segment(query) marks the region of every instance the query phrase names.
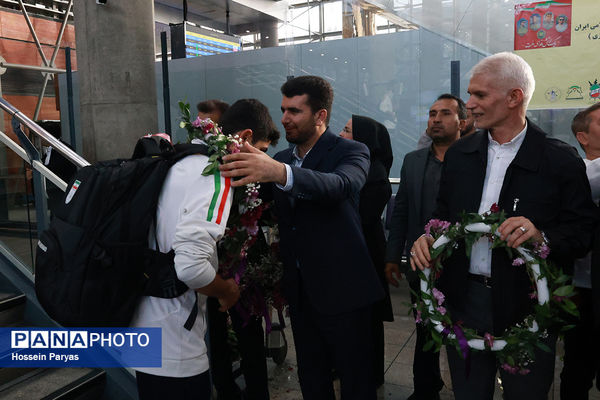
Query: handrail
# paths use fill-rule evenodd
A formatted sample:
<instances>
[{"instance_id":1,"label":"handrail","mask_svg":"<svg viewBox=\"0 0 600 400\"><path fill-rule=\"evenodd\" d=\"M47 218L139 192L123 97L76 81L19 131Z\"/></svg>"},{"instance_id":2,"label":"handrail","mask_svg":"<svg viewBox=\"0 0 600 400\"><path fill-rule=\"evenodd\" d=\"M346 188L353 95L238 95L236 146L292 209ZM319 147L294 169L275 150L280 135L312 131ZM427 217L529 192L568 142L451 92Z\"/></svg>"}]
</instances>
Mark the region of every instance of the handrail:
<instances>
[{"instance_id":1,"label":"handrail","mask_svg":"<svg viewBox=\"0 0 600 400\"><path fill-rule=\"evenodd\" d=\"M90 163L56 138L14 107L4 99L0 97L0 108L16 119L25 126L32 132L47 142L56 150L77 166L81 168L90 165Z\"/></svg>"},{"instance_id":2,"label":"handrail","mask_svg":"<svg viewBox=\"0 0 600 400\"><path fill-rule=\"evenodd\" d=\"M59 188L63 191L66 191L67 183L65 182L42 163L36 160L30 161L29 157L24 149L7 135L4 132L0 131L0 141L4 143L8 147L12 150L25 161L31 164L33 168L37 170Z\"/></svg>"}]
</instances>

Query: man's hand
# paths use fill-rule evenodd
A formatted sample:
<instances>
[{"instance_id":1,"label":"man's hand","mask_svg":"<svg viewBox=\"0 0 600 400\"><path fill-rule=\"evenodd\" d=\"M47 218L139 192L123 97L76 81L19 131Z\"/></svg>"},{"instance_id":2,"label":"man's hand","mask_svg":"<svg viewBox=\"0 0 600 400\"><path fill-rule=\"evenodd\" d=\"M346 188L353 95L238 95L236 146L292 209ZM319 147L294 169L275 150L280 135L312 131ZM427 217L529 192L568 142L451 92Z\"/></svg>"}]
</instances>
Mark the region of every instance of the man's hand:
<instances>
[{"instance_id":1,"label":"man's hand","mask_svg":"<svg viewBox=\"0 0 600 400\"><path fill-rule=\"evenodd\" d=\"M224 163L219 168L223 177L242 178L232 182L232 186L236 187L258 182L274 182L285 186L287 179L287 175L285 165L273 159L265 153L253 147L246 141L242 147L242 152L223 156Z\"/></svg>"},{"instance_id":2,"label":"man's hand","mask_svg":"<svg viewBox=\"0 0 600 400\"><path fill-rule=\"evenodd\" d=\"M520 216L518 217L513 217L509 218L502 223L498 229L501 239L506 240L509 247L516 248L523 244L526 241L531 238L539 243L543 243L544 239L541 233L528 218Z\"/></svg>"},{"instance_id":3,"label":"man's hand","mask_svg":"<svg viewBox=\"0 0 600 400\"><path fill-rule=\"evenodd\" d=\"M231 279L224 280L225 285L224 291L222 296L217 298L220 304L219 311L224 312L234 306L237 302L240 296L239 286L237 284L234 279L230 278Z\"/></svg>"},{"instance_id":4,"label":"man's hand","mask_svg":"<svg viewBox=\"0 0 600 400\"><path fill-rule=\"evenodd\" d=\"M396 263L388 262L385 266L385 274L387 282L391 284L396 287L400 286L399 285L399 281L403 279L402 278L401 274L399 271L399 265Z\"/></svg>"},{"instance_id":5,"label":"man's hand","mask_svg":"<svg viewBox=\"0 0 600 400\"><path fill-rule=\"evenodd\" d=\"M410 252L410 262L412 270L414 271L418 268L421 270L431 267L431 262L432 262L429 250L430 246L434 243L434 238L428 235L423 235L414 242Z\"/></svg>"}]
</instances>

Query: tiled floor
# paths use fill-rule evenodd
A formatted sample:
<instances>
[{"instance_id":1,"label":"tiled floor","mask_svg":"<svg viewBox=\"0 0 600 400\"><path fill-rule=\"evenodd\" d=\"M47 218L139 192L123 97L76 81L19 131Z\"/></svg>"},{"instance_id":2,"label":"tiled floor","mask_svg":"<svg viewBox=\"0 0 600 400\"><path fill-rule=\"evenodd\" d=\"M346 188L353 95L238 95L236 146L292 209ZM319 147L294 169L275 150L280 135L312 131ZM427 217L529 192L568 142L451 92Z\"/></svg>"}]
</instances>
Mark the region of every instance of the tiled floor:
<instances>
[{"instance_id":1,"label":"tiled floor","mask_svg":"<svg viewBox=\"0 0 600 400\"><path fill-rule=\"evenodd\" d=\"M391 294L395 317L395 322L385 324L385 343L386 348L385 361L386 365L385 384L378 392L378 399L405 400L412 392L412 363L415 343L414 320L408 314L408 286L404 280L399 289L392 288ZM285 362L279 366L269 360L269 372L271 400L302 400L296 370L295 357L290 328L288 327L285 331L288 342L288 353ZM446 400L454 399L450 386L451 382L445 353L442 349L441 360L442 377L446 385L441 392L441 399ZM556 361L555 382L548 398L552 400L559 399L558 385L560 381L558 377L562 366L560 359L562 352L562 347L559 343ZM590 392L590 400L600 400L600 393L593 388ZM502 398L501 387L497 385L494 400Z\"/></svg>"}]
</instances>

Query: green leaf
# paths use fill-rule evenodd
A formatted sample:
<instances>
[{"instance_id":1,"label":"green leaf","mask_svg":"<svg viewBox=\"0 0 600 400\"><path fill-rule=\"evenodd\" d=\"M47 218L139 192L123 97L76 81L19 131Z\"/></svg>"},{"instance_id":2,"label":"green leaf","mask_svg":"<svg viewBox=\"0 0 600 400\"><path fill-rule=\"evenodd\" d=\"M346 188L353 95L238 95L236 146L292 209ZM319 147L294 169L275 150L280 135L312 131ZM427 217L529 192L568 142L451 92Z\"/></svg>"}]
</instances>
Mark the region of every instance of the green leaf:
<instances>
[{"instance_id":1,"label":"green leaf","mask_svg":"<svg viewBox=\"0 0 600 400\"><path fill-rule=\"evenodd\" d=\"M542 342L538 341L535 343L537 347L546 352L551 352L551 349L545 344Z\"/></svg>"},{"instance_id":2,"label":"green leaf","mask_svg":"<svg viewBox=\"0 0 600 400\"><path fill-rule=\"evenodd\" d=\"M426 352L430 350L434 346L435 342L433 340L429 340L423 347L423 351Z\"/></svg>"},{"instance_id":3,"label":"green leaf","mask_svg":"<svg viewBox=\"0 0 600 400\"><path fill-rule=\"evenodd\" d=\"M576 327L576 325L572 324L568 325L566 325L561 328L561 332L563 332L567 331Z\"/></svg>"},{"instance_id":4,"label":"green leaf","mask_svg":"<svg viewBox=\"0 0 600 400\"><path fill-rule=\"evenodd\" d=\"M553 293L556 296L567 297L573 294L574 289L573 286L567 285L569 286L563 286L556 289Z\"/></svg>"},{"instance_id":5,"label":"green leaf","mask_svg":"<svg viewBox=\"0 0 600 400\"><path fill-rule=\"evenodd\" d=\"M203 176L207 176L212 175L215 167L214 164L211 163L206 166L202 173Z\"/></svg>"}]
</instances>

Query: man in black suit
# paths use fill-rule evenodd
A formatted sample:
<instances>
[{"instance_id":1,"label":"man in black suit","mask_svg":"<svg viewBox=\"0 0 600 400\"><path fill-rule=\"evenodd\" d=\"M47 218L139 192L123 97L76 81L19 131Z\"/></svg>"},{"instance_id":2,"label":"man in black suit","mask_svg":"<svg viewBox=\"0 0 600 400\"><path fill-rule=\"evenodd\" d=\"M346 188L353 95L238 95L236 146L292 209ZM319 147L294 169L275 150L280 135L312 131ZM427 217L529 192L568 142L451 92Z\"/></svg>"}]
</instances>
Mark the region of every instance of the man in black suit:
<instances>
[{"instance_id":1,"label":"man in black suit","mask_svg":"<svg viewBox=\"0 0 600 400\"><path fill-rule=\"evenodd\" d=\"M405 157L402 166L400 183L396 197L390 227L386 258L386 278L391 285L398 286L399 268L401 258L406 249L410 249L413 243L423 232L423 227L431 218L435 207L445 153L452 144L459 139L467 117L466 107L461 99L450 94L443 94L431 105L426 133L432 140L431 146L408 153ZM423 346L427 343L429 336L425 327L421 324L416 324L417 338L413 363L413 375L414 393L408 399L413 400L439 399L439 392L443 386L439 364L439 352L423 350ZM420 293L419 277L413 271L403 271L406 275L413 292ZM411 294L411 302L417 302L415 296Z\"/></svg>"},{"instance_id":2,"label":"man in black suit","mask_svg":"<svg viewBox=\"0 0 600 400\"><path fill-rule=\"evenodd\" d=\"M575 150L559 140L548 138L542 130L526 118L526 110L535 85L532 69L520 56L506 52L487 57L474 66L468 90L471 95L466 107L472 110L478 132L456 142L446 153L435 215L453 223L459 220L462 211L484 213L495 203L505 212L508 218L497 230L510 247L518 247L527 240L548 244L551 250L549 259L568 272L572 267L573 259L584 255L590 247L591 236L596 220L596 213L583 163ZM463 321L464 325L497 336L532 312L533 305L529 295L531 283L525 268L513 267L506 251L501 248L492 250L489 240L484 237L473 245L469 260L462 244L444 263L444 270L438 282L454 321ZM494 352L470 352L470 374L466 374L467 364L452 346L447 346L448 357L455 399L492 399L498 366ZM552 352L536 351L534 362L527 366L531 372L525 375L513 375L500 368L505 399L545 399L554 377L554 354L556 335L550 334L544 341ZM412 269L429 267L431 261L429 249L433 239L422 235L411 248Z\"/></svg>"},{"instance_id":3,"label":"man in black suit","mask_svg":"<svg viewBox=\"0 0 600 400\"><path fill-rule=\"evenodd\" d=\"M376 393L371 358L370 321L372 304L383 297L384 293L371 261L362 232L358 209L358 198L360 190L365 183L369 166L369 153L367 147L359 142L346 140L334 134L327 129L333 96L331 86L322 78L314 76L301 76L287 81L282 87L282 123L286 131L286 140L296 146L278 153L274 160L245 143L244 152L223 157L226 163L221 166L223 176L244 177L232 184L238 186L253 182L273 182L273 193L281 238L280 245L284 267L283 288L289 304L298 364L298 371L303 397L312 400L333 400L334 396L331 373L334 367L340 379L342 399L370 400L376 398Z\"/></svg>"}]
</instances>

